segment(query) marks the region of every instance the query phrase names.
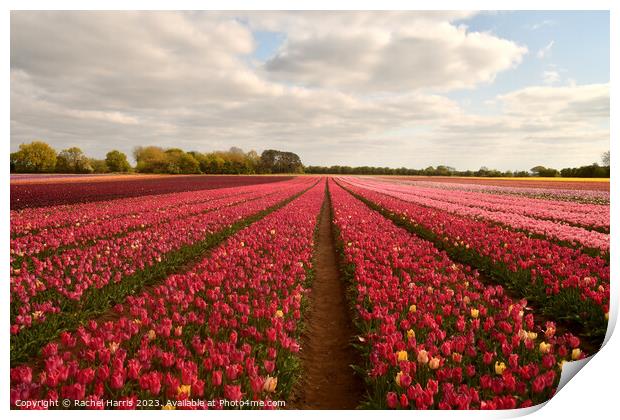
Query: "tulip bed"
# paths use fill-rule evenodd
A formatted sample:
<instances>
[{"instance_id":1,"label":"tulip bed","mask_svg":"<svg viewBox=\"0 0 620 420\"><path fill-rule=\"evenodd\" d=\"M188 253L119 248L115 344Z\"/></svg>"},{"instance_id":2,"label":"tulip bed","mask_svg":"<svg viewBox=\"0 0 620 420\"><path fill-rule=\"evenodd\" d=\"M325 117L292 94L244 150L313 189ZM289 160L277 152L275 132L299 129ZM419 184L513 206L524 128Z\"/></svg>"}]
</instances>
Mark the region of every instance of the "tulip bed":
<instances>
[{"instance_id":1,"label":"tulip bed","mask_svg":"<svg viewBox=\"0 0 620 420\"><path fill-rule=\"evenodd\" d=\"M324 196L325 183L310 179L297 188L303 188L309 182L314 186L281 208L239 231L214 249L209 255L186 272L171 275L152 289L127 297L125 302L115 305L110 319L93 319L74 330L61 332L60 337L43 346L39 360L11 368L11 401L66 398L90 401L98 407L103 398L124 401L132 408L172 408L167 401L183 402L190 398L209 400L223 398L234 401L244 398L259 400L287 398L299 368L297 353L303 307L312 273L312 258L315 227ZM149 406L139 406L142 400L153 400ZM292 195L290 189L282 195Z\"/></svg>"},{"instance_id":2,"label":"tulip bed","mask_svg":"<svg viewBox=\"0 0 620 420\"><path fill-rule=\"evenodd\" d=\"M43 253L58 253L71 247L82 246L95 240L127 233L134 230L143 230L150 226L174 221L186 217L232 205L267 194L270 190L253 187L244 187L231 189L214 190L159 196L148 196L141 199L125 199L86 205L64 206L57 208L32 209L28 212L20 212L12 216L12 226L15 230L11 242L12 265L19 264L24 257L36 255L40 260ZM33 230L33 222L37 223L37 229ZM31 229L23 229L24 225Z\"/></svg>"},{"instance_id":3,"label":"tulip bed","mask_svg":"<svg viewBox=\"0 0 620 420\"><path fill-rule=\"evenodd\" d=\"M352 192L389 218L433 243L437 247L445 251L455 260L478 269L491 279L516 291L519 295L527 297L547 315L557 319L570 321L583 330L583 334L592 335L597 341L605 336L609 307L610 285L609 281L610 275L609 263L604 258L587 255L579 249L559 245L544 239L531 237L525 233L512 231L491 223L451 214L447 212L410 202L356 185L348 179L339 179L341 183Z\"/></svg>"},{"instance_id":4,"label":"tulip bed","mask_svg":"<svg viewBox=\"0 0 620 420\"><path fill-rule=\"evenodd\" d=\"M311 179L298 179L278 184L277 189L272 185L260 185L252 187L255 191L240 196L236 194L214 202L212 210L190 206L181 207L178 212L165 210L172 218L161 216L155 210L153 219L145 218L149 225L122 235L95 240L92 245L61 250L40 260L35 256L22 258L21 265L11 267L11 362L29 357L61 329L75 326L77 322L105 310L146 285L155 283L165 276L203 253L207 249L262 215L278 204L308 188L316 181ZM104 227L117 221L116 217L94 226Z\"/></svg>"},{"instance_id":5,"label":"tulip bed","mask_svg":"<svg viewBox=\"0 0 620 420\"><path fill-rule=\"evenodd\" d=\"M441 189L469 191L503 195L513 195L530 198L567 201L580 203L609 204L610 195L609 188L609 182L575 182L531 181L527 182L510 180L493 180L454 178L433 178L433 181L421 181L408 178L390 178L390 180L411 185Z\"/></svg>"},{"instance_id":6,"label":"tulip bed","mask_svg":"<svg viewBox=\"0 0 620 420\"><path fill-rule=\"evenodd\" d=\"M146 177L133 175L133 177L111 176L102 181L99 176L92 177L91 182L81 182L77 180L52 180L38 176L36 180L11 183L10 189L11 209L15 210L36 207L41 207L99 201L121 198L170 193L236 187L246 185L269 184L292 179L284 176L238 176L234 175L214 176L191 175L187 176L171 176L161 175Z\"/></svg>"},{"instance_id":7,"label":"tulip bed","mask_svg":"<svg viewBox=\"0 0 620 420\"><path fill-rule=\"evenodd\" d=\"M371 190L385 193L402 200L464 216L496 222L508 227L545 236L569 244L574 247L582 246L606 252L609 248L609 206L581 204L545 200L519 199L480 194L412 187L366 180L362 181L352 180L353 184Z\"/></svg>"},{"instance_id":8,"label":"tulip bed","mask_svg":"<svg viewBox=\"0 0 620 420\"><path fill-rule=\"evenodd\" d=\"M565 200L553 200L550 195L545 199L532 198L522 195L515 200L515 196L523 188L513 188L502 194L493 189L483 188L479 190L463 189L461 184L432 184L422 185L415 183L396 182L401 185L416 186L408 189L409 193L424 191L428 197L471 206L478 206L497 211L510 211L520 214L538 218L568 223L604 232L609 232L609 206L602 204L584 203ZM476 187L485 187L483 184Z\"/></svg>"},{"instance_id":9,"label":"tulip bed","mask_svg":"<svg viewBox=\"0 0 620 420\"><path fill-rule=\"evenodd\" d=\"M365 363L360 368L366 378L370 397L366 404L369 408L466 409L502 409L531 406L547 400L554 394L563 361L585 357L579 348L579 339L568 333L557 336L554 323L549 322L543 327L536 324L525 299L515 301L506 296L501 286L489 286L481 283L475 270L452 261L445 252L437 250L432 244L399 227L351 195L333 181L329 185L336 228L359 331L359 346Z\"/></svg>"},{"instance_id":10,"label":"tulip bed","mask_svg":"<svg viewBox=\"0 0 620 420\"><path fill-rule=\"evenodd\" d=\"M19 210L11 210L11 239L28 235L52 233L54 229L77 227L84 228L101 224L113 219L119 219L127 217L139 217L150 212L159 211L163 212L170 208L183 205L200 203L216 198L223 198L233 195L253 191L255 187L250 187L225 188L213 190L154 195L113 200L47 207L28 208Z\"/></svg>"},{"instance_id":11,"label":"tulip bed","mask_svg":"<svg viewBox=\"0 0 620 420\"><path fill-rule=\"evenodd\" d=\"M158 195L130 196L93 202L68 194L77 203L11 210L10 297L11 346L10 395L12 408L21 408L16 401L61 400L88 401L88 408L112 408L103 402L111 399L124 409L196 408L195 401L204 401L207 408L228 408L220 400L288 401L299 392L301 336L314 273L313 254L322 255L324 242L314 243L323 202L331 205L332 225L353 322L350 334L358 353L351 359L366 385L361 408L446 409L509 409L544 403L555 394L563 363L593 353L606 332L610 298L609 211L604 190L568 191L550 188L520 187L357 177L298 177L270 183L239 180L231 188L197 189L200 180L188 191L157 189ZM63 197L48 196L46 200L63 202Z\"/></svg>"}]
</instances>

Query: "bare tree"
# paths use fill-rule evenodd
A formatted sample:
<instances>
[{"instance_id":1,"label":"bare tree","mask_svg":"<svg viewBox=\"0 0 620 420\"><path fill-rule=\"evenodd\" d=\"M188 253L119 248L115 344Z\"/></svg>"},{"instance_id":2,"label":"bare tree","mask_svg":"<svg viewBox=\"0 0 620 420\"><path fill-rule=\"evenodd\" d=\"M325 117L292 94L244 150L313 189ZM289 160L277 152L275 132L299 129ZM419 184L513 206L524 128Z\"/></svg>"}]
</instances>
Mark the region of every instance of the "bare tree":
<instances>
[{"instance_id":1,"label":"bare tree","mask_svg":"<svg viewBox=\"0 0 620 420\"><path fill-rule=\"evenodd\" d=\"M602 154L601 159L604 166L610 166L610 151L607 151Z\"/></svg>"}]
</instances>

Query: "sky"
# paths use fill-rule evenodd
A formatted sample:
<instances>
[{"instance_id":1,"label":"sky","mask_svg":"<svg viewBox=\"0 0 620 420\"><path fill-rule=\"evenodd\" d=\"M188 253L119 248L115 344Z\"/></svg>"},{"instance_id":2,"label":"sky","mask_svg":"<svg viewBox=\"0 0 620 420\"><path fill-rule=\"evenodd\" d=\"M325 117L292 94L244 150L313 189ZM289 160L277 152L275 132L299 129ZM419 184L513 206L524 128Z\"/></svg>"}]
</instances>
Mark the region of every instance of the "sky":
<instances>
[{"instance_id":1,"label":"sky","mask_svg":"<svg viewBox=\"0 0 620 420\"><path fill-rule=\"evenodd\" d=\"M240 147L247 150L279 149L298 153L305 165L362 165L418 168L445 164L462 170L485 166L502 170L522 170L541 165L558 168L579 166L599 161L601 154L609 149L609 12L581 11L452 12L448 11L362 12L123 12L11 11L11 150L39 138L59 150L77 145L89 156L101 158L113 148L130 155L135 146L153 145L205 152Z\"/></svg>"}]
</instances>

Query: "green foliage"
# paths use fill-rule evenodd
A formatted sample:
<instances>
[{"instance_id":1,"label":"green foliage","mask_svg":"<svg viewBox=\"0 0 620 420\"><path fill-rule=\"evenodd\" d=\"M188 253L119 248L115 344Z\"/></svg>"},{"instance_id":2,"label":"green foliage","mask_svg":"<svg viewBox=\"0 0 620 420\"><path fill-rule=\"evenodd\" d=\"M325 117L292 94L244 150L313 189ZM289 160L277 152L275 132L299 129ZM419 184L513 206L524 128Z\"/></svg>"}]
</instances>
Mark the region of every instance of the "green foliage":
<instances>
[{"instance_id":1,"label":"green foliage","mask_svg":"<svg viewBox=\"0 0 620 420\"><path fill-rule=\"evenodd\" d=\"M303 173L303 164L295 153L267 150L260 157L254 149L246 153L238 147L232 147L227 151L217 151L206 153L194 151L186 152L178 148L165 149L155 146L135 147L133 154L136 161L136 171L142 173L173 174L245 174L268 173ZM81 149L74 147L64 150L58 154L49 146L42 142L20 145L20 150L10 154L11 172L40 172L83 173L130 172L131 167L125 154L117 150L107 152L105 160L92 159L85 156Z\"/></svg>"},{"instance_id":2,"label":"green foliage","mask_svg":"<svg viewBox=\"0 0 620 420\"><path fill-rule=\"evenodd\" d=\"M145 147L139 146L134 149L134 157L137 163L136 168L137 171L143 173L166 173L168 170L168 157L162 148L154 146L149 146Z\"/></svg>"},{"instance_id":3,"label":"green foliage","mask_svg":"<svg viewBox=\"0 0 620 420\"><path fill-rule=\"evenodd\" d=\"M147 173L193 174L197 173L214 174L253 174L259 172L260 159L255 151L244 153L242 149L233 147L226 151L217 151L209 153L201 153L196 151L186 152L177 148L165 150L158 147L137 147L134 152L137 163L137 171Z\"/></svg>"},{"instance_id":4,"label":"green foliage","mask_svg":"<svg viewBox=\"0 0 620 420\"><path fill-rule=\"evenodd\" d=\"M112 150L106 154L105 163L110 172L128 172L131 168L129 163L125 154L121 152L116 150Z\"/></svg>"},{"instance_id":5,"label":"green foliage","mask_svg":"<svg viewBox=\"0 0 620 420\"><path fill-rule=\"evenodd\" d=\"M543 166L536 166L531 169L531 172L535 175L533 176L544 177L555 177L560 176L560 172L558 170L551 168L547 168Z\"/></svg>"},{"instance_id":6,"label":"green foliage","mask_svg":"<svg viewBox=\"0 0 620 420\"><path fill-rule=\"evenodd\" d=\"M79 147L71 147L60 152L56 159L56 172L63 173L92 173L94 170L89 160Z\"/></svg>"},{"instance_id":7,"label":"green foliage","mask_svg":"<svg viewBox=\"0 0 620 420\"><path fill-rule=\"evenodd\" d=\"M311 166L305 167L305 172L311 174L332 174L355 175L388 175L411 176L447 176L470 177L528 177L532 176L551 177L609 177L609 166L600 166L594 164L578 168L566 168L559 171L555 169L542 166L535 166L531 171L501 171L494 169L490 169L484 166L475 171L469 170L463 171L459 171L449 166L440 165L436 167L430 166L423 169L396 168L363 166L359 167L341 166L333 166L329 167L317 166Z\"/></svg>"},{"instance_id":8,"label":"green foliage","mask_svg":"<svg viewBox=\"0 0 620 420\"><path fill-rule=\"evenodd\" d=\"M33 141L32 143L26 144L21 144L19 147L19 151L11 153L11 169L17 172L36 173L53 172L56 166L56 161L57 159L55 150L46 143L39 141Z\"/></svg>"},{"instance_id":9,"label":"green foliage","mask_svg":"<svg viewBox=\"0 0 620 420\"><path fill-rule=\"evenodd\" d=\"M596 162L591 165L583 166L576 168L565 168L561 170L561 177L572 177L595 178L606 178L610 177L610 166L599 166Z\"/></svg>"},{"instance_id":10,"label":"green foliage","mask_svg":"<svg viewBox=\"0 0 620 420\"><path fill-rule=\"evenodd\" d=\"M298 155L291 152L284 152L270 149L264 151L261 155L260 162L261 173L303 173L303 165Z\"/></svg>"},{"instance_id":11,"label":"green foliage","mask_svg":"<svg viewBox=\"0 0 620 420\"><path fill-rule=\"evenodd\" d=\"M195 159L193 155L189 154L178 148L165 150L165 152L167 163L167 168L166 173L177 174L193 174L200 173L200 166L198 160Z\"/></svg>"},{"instance_id":12,"label":"green foliage","mask_svg":"<svg viewBox=\"0 0 620 420\"><path fill-rule=\"evenodd\" d=\"M93 173L106 173L110 172L105 159L89 159L89 163L93 170Z\"/></svg>"},{"instance_id":13,"label":"green foliage","mask_svg":"<svg viewBox=\"0 0 620 420\"><path fill-rule=\"evenodd\" d=\"M259 173L259 167L260 159L258 155L255 151L250 151L246 153L241 149L236 147L232 147L227 151L218 151L207 153L202 153L194 151L187 153L199 162L199 171L206 174L252 174Z\"/></svg>"}]
</instances>

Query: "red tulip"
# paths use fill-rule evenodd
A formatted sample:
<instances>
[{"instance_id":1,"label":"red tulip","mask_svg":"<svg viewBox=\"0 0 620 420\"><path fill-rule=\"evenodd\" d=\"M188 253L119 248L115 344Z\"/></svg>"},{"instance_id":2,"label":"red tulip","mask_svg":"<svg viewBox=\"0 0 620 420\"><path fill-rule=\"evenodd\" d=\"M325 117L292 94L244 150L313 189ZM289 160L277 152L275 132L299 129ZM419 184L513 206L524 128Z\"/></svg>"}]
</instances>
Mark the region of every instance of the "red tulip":
<instances>
[{"instance_id":1,"label":"red tulip","mask_svg":"<svg viewBox=\"0 0 620 420\"><path fill-rule=\"evenodd\" d=\"M396 393L392 392L388 392L386 398L388 407L391 408L395 408L397 407L399 403L399 399Z\"/></svg>"}]
</instances>

